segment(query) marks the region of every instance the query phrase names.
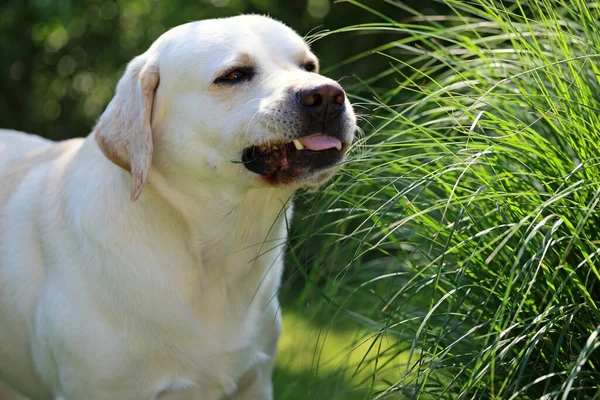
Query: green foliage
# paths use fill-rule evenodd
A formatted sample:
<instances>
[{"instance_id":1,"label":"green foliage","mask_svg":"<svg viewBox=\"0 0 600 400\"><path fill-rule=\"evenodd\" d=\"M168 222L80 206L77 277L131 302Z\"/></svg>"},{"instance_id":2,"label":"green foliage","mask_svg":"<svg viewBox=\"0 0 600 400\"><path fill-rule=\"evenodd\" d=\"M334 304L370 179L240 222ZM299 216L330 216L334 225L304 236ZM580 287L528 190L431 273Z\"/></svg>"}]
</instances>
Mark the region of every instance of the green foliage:
<instances>
[{"instance_id":1,"label":"green foliage","mask_svg":"<svg viewBox=\"0 0 600 400\"><path fill-rule=\"evenodd\" d=\"M297 230L290 258L337 315L323 325L325 332L343 321L368 328L364 338L396 338L395 344L382 350L376 343L354 370L347 368L348 384L370 385L370 398L600 398L599 304L600 202L600 4L582 0L470 1L448 0L452 13L445 17L425 18L413 10L414 18L402 23L381 14L382 23L347 27L338 33L360 30L395 32L399 37L378 51L391 64L388 70L349 89L372 94L356 102L375 111L341 178L316 200L310 196L305 205L307 216L296 225ZM408 353L408 361L399 366L384 356ZM357 370L371 370L367 381ZM391 76L398 84L387 85ZM359 2L352 2L376 14Z\"/></svg>"}]
</instances>

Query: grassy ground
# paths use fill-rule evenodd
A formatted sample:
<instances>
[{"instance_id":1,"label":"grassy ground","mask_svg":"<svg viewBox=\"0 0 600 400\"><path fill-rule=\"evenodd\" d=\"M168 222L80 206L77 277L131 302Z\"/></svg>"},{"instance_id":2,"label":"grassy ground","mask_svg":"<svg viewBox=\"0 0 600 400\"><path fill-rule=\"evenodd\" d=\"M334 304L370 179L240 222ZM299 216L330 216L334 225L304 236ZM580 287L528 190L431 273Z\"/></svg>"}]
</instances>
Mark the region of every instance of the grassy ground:
<instances>
[{"instance_id":1,"label":"grassy ground","mask_svg":"<svg viewBox=\"0 0 600 400\"><path fill-rule=\"evenodd\" d=\"M406 370L407 355L385 356L386 351L394 347L395 337L373 337L367 329L358 329L351 327L332 326L325 328L322 319L333 317L325 311L319 313L317 322L310 317L315 314L309 310L298 308L284 311L284 330L280 343L274 382L277 398L290 400L327 399L368 400L371 384L380 387L384 381L396 381ZM385 372L377 371L376 382L371 382L373 371L368 368L373 353L381 354L379 362L390 362Z\"/></svg>"}]
</instances>

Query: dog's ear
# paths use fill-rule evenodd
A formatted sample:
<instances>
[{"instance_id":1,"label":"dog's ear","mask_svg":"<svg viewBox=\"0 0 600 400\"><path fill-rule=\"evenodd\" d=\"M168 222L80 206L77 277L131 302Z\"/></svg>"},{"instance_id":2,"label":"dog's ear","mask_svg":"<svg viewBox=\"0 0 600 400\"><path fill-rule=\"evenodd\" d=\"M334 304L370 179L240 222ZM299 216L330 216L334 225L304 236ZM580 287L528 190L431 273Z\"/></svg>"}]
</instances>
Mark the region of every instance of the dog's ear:
<instances>
[{"instance_id":1,"label":"dog's ear","mask_svg":"<svg viewBox=\"0 0 600 400\"><path fill-rule=\"evenodd\" d=\"M131 198L134 202L140 195L151 165L153 150L153 143L151 122L154 97L159 81L159 72L157 60L144 54L135 58L129 63L123 76L118 83L115 95L102 115L94 129L95 138L104 155L112 162L131 173L132 179Z\"/></svg>"}]
</instances>

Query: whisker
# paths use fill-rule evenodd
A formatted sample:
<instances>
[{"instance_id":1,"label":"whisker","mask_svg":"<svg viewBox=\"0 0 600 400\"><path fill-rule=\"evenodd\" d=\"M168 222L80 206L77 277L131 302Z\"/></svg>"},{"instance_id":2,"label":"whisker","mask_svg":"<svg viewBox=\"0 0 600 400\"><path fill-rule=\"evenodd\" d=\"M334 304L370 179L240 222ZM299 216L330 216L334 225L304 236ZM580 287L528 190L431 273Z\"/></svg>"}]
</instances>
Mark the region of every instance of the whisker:
<instances>
[{"instance_id":1,"label":"whisker","mask_svg":"<svg viewBox=\"0 0 600 400\"><path fill-rule=\"evenodd\" d=\"M303 37L305 41L308 40L310 40L310 38L315 31L323 26L324 25L317 25L308 31Z\"/></svg>"}]
</instances>

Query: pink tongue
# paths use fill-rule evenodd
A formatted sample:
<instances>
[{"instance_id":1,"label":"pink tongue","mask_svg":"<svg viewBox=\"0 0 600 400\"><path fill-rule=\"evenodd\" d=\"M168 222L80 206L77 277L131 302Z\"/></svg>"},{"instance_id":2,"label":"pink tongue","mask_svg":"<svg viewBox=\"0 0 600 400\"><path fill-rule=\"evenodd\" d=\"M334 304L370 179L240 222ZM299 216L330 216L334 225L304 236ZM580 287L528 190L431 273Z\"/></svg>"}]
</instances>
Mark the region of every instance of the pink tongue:
<instances>
[{"instance_id":1,"label":"pink tongue","mask_svg":"<svg viewBox=\"0 0 600 400\"><path fill-rule=\"evenodd\" d=\"M313 151L320 151L335 148L339 150L343 148L340 140L326 135L314 135L312 136L303 138L298 140L304 145L305 149L306 148Z\"/></svg>"}]
</instances>

